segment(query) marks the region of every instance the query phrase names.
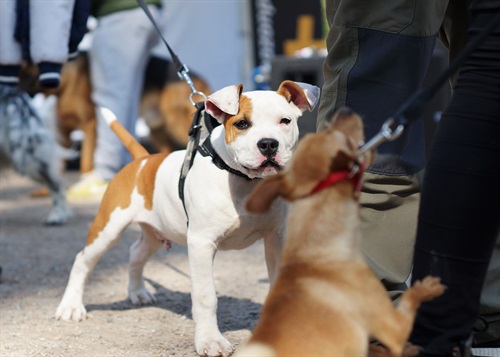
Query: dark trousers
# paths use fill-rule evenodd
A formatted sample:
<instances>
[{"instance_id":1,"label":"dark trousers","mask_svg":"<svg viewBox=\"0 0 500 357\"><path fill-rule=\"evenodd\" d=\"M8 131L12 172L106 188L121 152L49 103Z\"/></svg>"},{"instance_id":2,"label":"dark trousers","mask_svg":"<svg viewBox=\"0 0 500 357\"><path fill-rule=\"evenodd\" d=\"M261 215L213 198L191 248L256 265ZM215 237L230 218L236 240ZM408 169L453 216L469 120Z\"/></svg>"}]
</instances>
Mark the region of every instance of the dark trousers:
<instances>
[{"instance_id":1,"label":"dark trousers","mask_svg":"<svg viewBox=\"0 0 500 357\"><path fill-rule=\"evenodd\" d=\"M324 83L318 114L317 126L319 131L327 126L337 108L346 105L363 115L367 138L372 138L387 118L420 87L426 73L437 36L447 49L452 60L467 42L468 11L466 2L462 0L369 0L326 0L326 9L330 29L327 39L328 55L323 66ZM369 168L365 177L360 201L363 233L362 249L370 266L385 285L392 296L397 297L411 271L420 196L420 185L416 175L425 167L425 146L422 122L418 117L403 137L394 142L382 145L375 165ZM500 256L499 244L482 297L481 318L488 321L488 325L480 322L477 327L482 330L480 342L485 342L500 337L500 293L498 289ZM455 196L461 196L462 192L456 191Z\"/></svg>"},{"instance_id":2,"label":"dark trousers","mask_svg":"<svg viewBox=\"0 0 500 357\"><path fill-rule=\"evenodd\" d=\"M440 276L447 289L444 295L430 302L423 304L419 312L411 339L414 343L425 346L424 355L451 355L453 346L457 346L467 339L478 316L480 296L486 273L499 231L500 219L500 119L500 27L498 27L465 63L460 71L452 99L441 120L427 166L423 185L414 260L413 279L419 279L429 274ZM477 1L470 9L469 36L473 39L496 14L500 13L500 3L492 1Z\"/></svg>"}]
</instances>

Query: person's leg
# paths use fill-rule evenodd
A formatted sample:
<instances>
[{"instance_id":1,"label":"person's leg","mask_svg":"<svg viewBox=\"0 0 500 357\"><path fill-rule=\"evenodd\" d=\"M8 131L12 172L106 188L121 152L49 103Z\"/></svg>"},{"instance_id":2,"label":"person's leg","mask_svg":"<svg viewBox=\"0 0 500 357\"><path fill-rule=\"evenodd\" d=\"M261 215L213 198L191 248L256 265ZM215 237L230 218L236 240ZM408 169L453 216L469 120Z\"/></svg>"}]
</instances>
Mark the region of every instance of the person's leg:
<instances>
[{"instance_id":1,"label":"person's leg","mask_svg":"<svg viewBox=\"0 0 500 357\"><path fill-rule=\"evenodd\" d=\"M69 188L67 195L69 200L90 199L100 199L105 191L107 184L124 165L131 161L131 156L118 138L105 122L97 108L100 106L108 108L113 112L121 123L131 134L135 136L135 126L139 113L139 104L145 69L151 48L157 42L158 36L152 24L141 8L121 11L99 18L98 27L94 31L91 49L89 55L92 90L92 101L96 104L97 134L96 144L94 152L94 166L92 171L83 175L80 181ZM159 10L154 6L148 6L153 16L158 16Z\"/></svg>"},{"instance_id":2,"label":"person's leg","mask_svg":"<svg viewBox=\"0 0 500 357\"><path fill-rule=\"evenodd\" d=\"M50 2L40 1L29 1L30 43L30 55L33 62L37 64L40 73L38 78L40 86L47 88L58 88L60 81L60 72L63 64L68 60L70 38L70 34L74 5L74 0L69 0L65 1L54 1Z\"/></svg>"},{"instance_id":3,"label":"person's leg","mask_svg":"<svg viewBox=\"0 0 500 357\"><path fill-rule=\"evenodd\" d=\"M90 53L91 76L93 88L92 98L96 106L103 106L109 108L128 131L135 135L135 123L138 116L139 91L142 86L146 62L152 45L156 40L154 29L150 21L140 8L122 11L100 18L98 27L95 32ZM104 180L110 180L130 158L119 140L98 114L97 138L96 149L94 155L94 169Z\"/></svg>"},{"instance_id":4,"label":"person's leg","mask_svg":"<svg viewBox=\"0 0 500 357\"><path fill-rule=\"evenodd\" d=\"M19 82L19 72L22 59L21 49L19 44L14 37L14 31L16 23L16 0L6 0L4 1L0 1L0 86L8 85L13 86L17 86Z\"/></svg>"},{"instance_id":5,"label":"person's leg","mask_svg":"<svg viewBox=\"0 0 500 357\"><path fill-rule=\"evenodd\" d=\"M338 0L327 2L327 13L330 29L327 39L328 54L323 69L325 81L318 113L318 130L324 129L333 116L334 111L345 104L364 117L366 135L368 139L372 138L382 125L421 85L434 49L437 33L444 17L448 1L409 1L403 0L387 1ZM419 188L416 174L423 168L425 159L423 124L419 119L403 137L394 142L380 146L375 164L367 170L360 202L364 236L362 248L371 267L393 295L405 288L404 284L410 274L412 251L415 233L419 196Z\"/></svg>"},{"instance_id":6,"label":"person's leg","mask_svg":"<svg viewBox=\"0 0 500 357\"><path fill-rule=\"evenodd\" d=\"M480 300L479 316L474 326L473 339L473 346L482 347L500 347L500 233L496 245L487 273ZM468 39L467 31L468 19L469 14L466 4L461 0L450 0L443 23L437 37L449 51L449 62L453 61L466 44ZM458 73L452 76L452 87L456 79Z\"/></svg>"},{"instance_id":7,"label":"person's leg","mask_svg":"<svg viewBox=\"0 0 500 357\"><path fill-rule=\"evenodd\" d=\"M478 314L481 291L491 255L499 232L500 202L500 167L496 164L500 157L500 49L500 31L498 28L466 62L460 72L451 102L440 122L427 168L423 186L415 249L413 279L420 279L429 274L439 276L447 287L444 295L430 302L423 304L417 317L411 339L412 343L425 347L422 355L451 355L454 347L462 345L469 337ZM492 2L490 7L484 6L485 2L478 1L476 10L470 12L470 37L475 36L500 8L500 4Z\"/></svg>"},{"instance_id":8,"label":"person's leg","mask_svg":"<svg viewBox=\"0 0 500 357\"><path fill-rule=\"evenodd\" d=\"M480 315L474 326L474 333L473 346L482 347L500 347L500 233L497 238L497 242L489 265L481 295L479 313Z\"/></svg>"}]
</instances>

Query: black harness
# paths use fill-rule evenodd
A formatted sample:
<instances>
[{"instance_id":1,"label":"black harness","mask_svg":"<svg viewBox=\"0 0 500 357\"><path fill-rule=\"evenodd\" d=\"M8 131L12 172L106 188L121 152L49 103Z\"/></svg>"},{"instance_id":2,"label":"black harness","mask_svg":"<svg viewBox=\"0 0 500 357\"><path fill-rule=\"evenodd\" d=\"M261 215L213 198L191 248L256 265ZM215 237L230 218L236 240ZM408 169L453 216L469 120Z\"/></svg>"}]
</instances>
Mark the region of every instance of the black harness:
<instances>
[{"instance_id":1,"label":"black harness","mask_svg":"<svg viewBox=\"0 0 500 357\"><path fill-rule=\"evenodd\" d=\"M213 162L219 169L224 170L250 181L253 180L243 173L232 168L224 162L214 149L211 143L211 133L216 126L221 125L218 121L205 111L205 105L203 101L196 104L197 110L193 118L188 134L190 138L186 150L186 154L179 178L178 189L179 198L181 199L187 218L187 222L189 225L189 219L185 204L184 187L187 176L194 162L195 156L198 151L203 157L211 157ZM204 138L202 144L199 143Z\"/></svg>"}]
</instances>

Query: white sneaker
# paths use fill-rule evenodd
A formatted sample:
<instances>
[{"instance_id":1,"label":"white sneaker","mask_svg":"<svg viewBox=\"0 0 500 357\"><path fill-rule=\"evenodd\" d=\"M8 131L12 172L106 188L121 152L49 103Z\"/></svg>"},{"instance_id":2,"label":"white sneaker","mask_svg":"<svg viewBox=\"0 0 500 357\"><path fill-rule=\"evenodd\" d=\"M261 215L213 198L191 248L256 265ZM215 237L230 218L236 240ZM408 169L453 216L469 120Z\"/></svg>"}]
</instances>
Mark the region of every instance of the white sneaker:
<instances>
[{"instance_id":1,"label":"white sneaker","mask_svg":"<svg viewBox=\"0 0 500 357\"><path fill-rule=\"evenodd\" d=\"M500 347L495 348L493 347L486 347L478 348L472 347L472 352L473 356L484 357L500 357Z\"/></svg>"},{"instance_id":2,"label":"white sneaker","mask_svg":"<svg viewBox=\"0 0 500 357\"><path fill-rule=\"evenodd\" d=\"M81 180L71 186L66 192L66 196L69 202L83 201L90 202L100 202L108 186L108 182L102 179L100 175L93 171L86 173L81 175Z\"/></svg>"}]
</instances>

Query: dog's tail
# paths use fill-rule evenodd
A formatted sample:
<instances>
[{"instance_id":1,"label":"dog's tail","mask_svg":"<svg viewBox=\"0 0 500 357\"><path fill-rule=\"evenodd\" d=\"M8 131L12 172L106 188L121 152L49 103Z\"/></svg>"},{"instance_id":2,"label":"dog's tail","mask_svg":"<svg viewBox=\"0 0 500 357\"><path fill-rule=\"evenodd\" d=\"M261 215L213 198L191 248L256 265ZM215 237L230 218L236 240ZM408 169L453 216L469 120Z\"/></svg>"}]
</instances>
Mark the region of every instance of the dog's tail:
<instances>
[{"instance_id":1,"label":"dog's tail","mask_svg":"<svg viewBox=\"0 0 500 357\"><path fill-rule=\"evenodd\" d=\"M113 112L107 108L103 107L99 108L101 114L106 121L109 126L114 132L130 153L134 160L135 159L142 158L148 156L149 152L127 131L117 119Z\"/></svg>"}]
</instances>

